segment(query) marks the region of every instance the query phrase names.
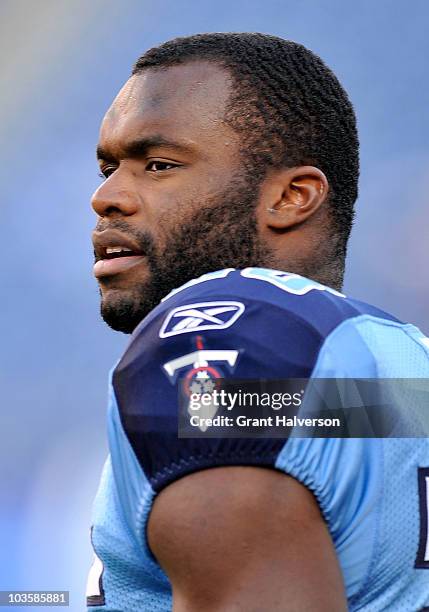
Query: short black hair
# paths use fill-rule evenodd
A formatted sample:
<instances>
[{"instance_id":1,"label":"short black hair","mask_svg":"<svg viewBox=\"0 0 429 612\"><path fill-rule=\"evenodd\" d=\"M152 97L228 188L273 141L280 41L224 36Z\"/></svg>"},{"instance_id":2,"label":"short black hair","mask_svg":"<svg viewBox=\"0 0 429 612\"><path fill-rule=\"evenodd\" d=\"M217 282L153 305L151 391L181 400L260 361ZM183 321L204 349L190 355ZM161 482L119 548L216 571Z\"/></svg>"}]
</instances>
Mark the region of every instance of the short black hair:
<instances>
[{"instance_id":1,"label":"short black hair","mask_svg":"<svg viewBox=\"0 0 429 612\"><path fill-rule=\"evenodd\" d=\"M261 33L209 33L174 39L149 50L136 61L132 74L138 74L148 68L168 67L196 60L208 60L224 66L231 74L235 86L228 107L225 120L240 133L244 153L254 170L274 168L315 165L325 173L331 188L329 203L330 219L329 230L334 250L332 254L343 272L347 244L354 217L354 205L358 191L359 163L359 147L355 113L346 92L333 73L316 54L296 42Z\"/></svg>"}]
</instances>

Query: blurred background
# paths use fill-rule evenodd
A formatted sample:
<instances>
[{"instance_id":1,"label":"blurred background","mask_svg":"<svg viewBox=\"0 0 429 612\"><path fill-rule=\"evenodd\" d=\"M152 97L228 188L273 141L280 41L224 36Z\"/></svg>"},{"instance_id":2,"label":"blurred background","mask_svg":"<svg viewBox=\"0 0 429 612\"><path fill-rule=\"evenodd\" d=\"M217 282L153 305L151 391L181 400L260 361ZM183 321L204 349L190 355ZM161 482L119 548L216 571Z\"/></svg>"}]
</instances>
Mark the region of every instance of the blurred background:
<instances>
[{"instance_id":1,"label":"blurred background","mask_svg":"<svg viewBox=\"0 0 429 612\"><path fill-rule=\"evenodd\" d=\"M318 53L336 73L348 91L356 109L360 131L362 171L356 223L349 254L345 291L349 294L383 308L429 332L429 285L426 277L429 263L429 80L426 73L429 50L429 3L425 0L403 1L373 0L257 0L164 0L158 3L145 0L0 0L0 43L1 225L5 266L1 268L0 461L0 589L70 590L71 611L83 610L86 576L91 560L89 537L91 507L106 452L105 414L107 373L123 349L128 338L110 330L100 321L98 291L92 276L90 233L95 221L88 202L99 181L94 152L100 120L127 76L135 59L146 49L172 37L206 31L262 31L299 41Z\"/></svg>"}]
</instances>

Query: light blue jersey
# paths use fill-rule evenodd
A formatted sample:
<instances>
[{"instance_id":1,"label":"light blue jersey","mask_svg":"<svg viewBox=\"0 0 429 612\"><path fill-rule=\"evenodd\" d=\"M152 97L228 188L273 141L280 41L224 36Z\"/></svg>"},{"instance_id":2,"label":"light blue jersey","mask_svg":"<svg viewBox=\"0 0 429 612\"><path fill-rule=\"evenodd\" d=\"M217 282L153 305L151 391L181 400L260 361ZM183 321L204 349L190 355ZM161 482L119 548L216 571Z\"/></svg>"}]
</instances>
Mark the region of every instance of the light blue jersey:
<instances>
[{"instance_id":1,"label":"light blue jersey","mask_svg":"<svg viewBox=\"0 0 429 612\"><path fill-rule=\"evenodd\" d=\"M110 455L105 465L94 508L92 539L96 557L88 582L88 607L93 612L166 612L172 609L171 583L149 550L146 535L147 521L155 496L172 482L195 471L217 466L249 465L269 467L291 475L314 493L330 531L343 575L349 608L353 612L420 612L429 606L429 440L423 436L410 438L204 439L178 439L178 381L188 381L190 385L215 377L241 379L338 378L429 378L429 342L416 327L403 323L373 307L347 298L335 291L297 275L257 268L225 270L203 276L173 292L137 326L124 355L112 373L108 419ZM405 416L412 407L402 404L399 408Z\"/></svg>"}]
</instances>

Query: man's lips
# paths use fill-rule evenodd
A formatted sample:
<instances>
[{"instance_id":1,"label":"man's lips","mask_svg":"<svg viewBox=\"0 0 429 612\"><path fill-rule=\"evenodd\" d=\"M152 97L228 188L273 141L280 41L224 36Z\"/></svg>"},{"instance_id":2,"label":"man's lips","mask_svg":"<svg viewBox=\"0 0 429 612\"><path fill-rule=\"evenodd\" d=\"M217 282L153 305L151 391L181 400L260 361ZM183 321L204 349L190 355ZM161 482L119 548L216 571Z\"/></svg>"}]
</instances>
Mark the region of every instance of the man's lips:
<instances>
[{"instance_id":1,"label":"man's lips","mask_svg":"<svg viewBox=\"0 0 429 612\"><path fill-rule=\"evenodd\" d=\"M93 269L95 277L99 278L110 275L117 274L139 263L145 258L145 254L141 250L132 238L114 229L100 232L93 232L93 239L94 251L96 262ZM117 251L121 251L120 255Z\"/></svg>"},{"instance_id":2,"label":"man's lips","mask_svg":"<svg viewBox=\"0 0 429 612\"><path fill-rule=\"evenodd\" d=\"M102 259L96 262L93 268L94 277L99 278L112 275L117 274L132 267L145 260L145 255L132 255L111 259Z\"/></svg>"}]
</instances>

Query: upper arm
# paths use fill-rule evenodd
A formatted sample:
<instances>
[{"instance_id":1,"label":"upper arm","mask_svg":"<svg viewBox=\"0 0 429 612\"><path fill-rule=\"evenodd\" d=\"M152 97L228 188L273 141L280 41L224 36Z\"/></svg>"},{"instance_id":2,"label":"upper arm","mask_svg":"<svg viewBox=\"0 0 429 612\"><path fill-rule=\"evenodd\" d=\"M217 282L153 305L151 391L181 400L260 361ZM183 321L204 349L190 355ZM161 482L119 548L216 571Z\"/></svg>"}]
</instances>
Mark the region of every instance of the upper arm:
<instances>
[{"instance_id":1,"label":"upper arm","mask_svg":"<svg viewBox=\"0 0 429 612\"><path fill-rule=\"evenodd\" d=\"M332 541L315 499L308 489L289 476L270 469L234 466L203 470L187 476L169 485L156 498L148 523L148 538L151 549L173 585L173 612L252 612L301 611L327 612L347 610L343 582Z\"/></svg>"}]
</instances>

